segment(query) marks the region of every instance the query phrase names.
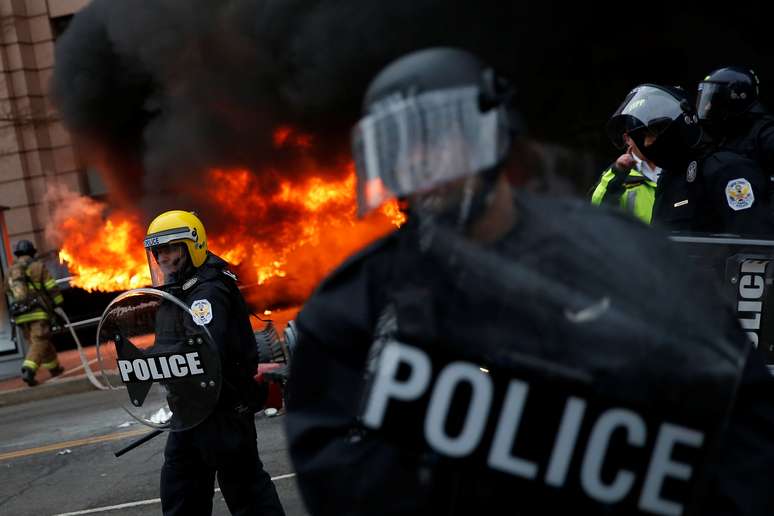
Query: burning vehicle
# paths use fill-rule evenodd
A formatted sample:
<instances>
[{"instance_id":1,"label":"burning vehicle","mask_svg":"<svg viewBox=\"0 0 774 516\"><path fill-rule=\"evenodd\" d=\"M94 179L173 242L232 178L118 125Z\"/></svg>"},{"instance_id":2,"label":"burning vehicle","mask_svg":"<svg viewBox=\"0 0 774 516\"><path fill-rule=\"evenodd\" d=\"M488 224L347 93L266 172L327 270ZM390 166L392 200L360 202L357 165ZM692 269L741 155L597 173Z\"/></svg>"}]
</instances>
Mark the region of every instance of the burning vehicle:
<instances>
[{"instance_id":1,"label":"burning vehicle","mask_svg":"<svg viewBox=\"0 0 774 516\"><path fill-rule=\"evenodd\" d=\"M325 182L312 174L299 189L286 181L274 195L265 198L258 193L248 194L253 175L248 170L230 171L213 170L210 175L212 182L211 195L216 202L228 209L227 235L214 234L210 237L211 247L234 265L241 282L240 288L256 314L252 321L261 363L256 373L256 381L268 381L271 385L267 405L281 409L288 360L293 331L288 322L304 299L327 272L354 250L401 224L405 217L395 203L385 205L381 212L366 220L358 221L355 214L354 175L339 182ZM124 213L106 214L106 206L90 198L72 196L57 212L57 231L64 242L59 257L73 273L71 284L86 291L122 293L150 285L150 278L143 250L137 243L142 241L143 233L139 215ZM287 221L280 234L272 239L262 239L247 229L256 214L267 211L296 213L294 217ZM227 196L233 189L246 193L238 203Z\"/></svg>"}]
</instances>

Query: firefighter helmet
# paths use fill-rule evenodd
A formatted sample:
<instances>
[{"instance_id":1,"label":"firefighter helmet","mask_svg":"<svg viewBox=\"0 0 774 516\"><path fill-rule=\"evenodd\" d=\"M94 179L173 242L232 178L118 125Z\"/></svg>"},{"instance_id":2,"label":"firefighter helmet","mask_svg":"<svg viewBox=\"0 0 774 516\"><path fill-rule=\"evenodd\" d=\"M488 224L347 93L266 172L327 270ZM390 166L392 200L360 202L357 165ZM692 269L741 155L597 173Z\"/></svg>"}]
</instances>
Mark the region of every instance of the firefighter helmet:
<instances>
[{"instance_id":1,"label":"firefighter helmet","mask_svg":"<svg viewBox=\"0 0 774 516\"><path fill-rule=\"evenodd\" d=\"M18 257L23 256L27 256L34 257L37 252L37 250L32 242L28 240L24 239L17 242L13 252L14 256Z\"/></svg>"}]
</instances>

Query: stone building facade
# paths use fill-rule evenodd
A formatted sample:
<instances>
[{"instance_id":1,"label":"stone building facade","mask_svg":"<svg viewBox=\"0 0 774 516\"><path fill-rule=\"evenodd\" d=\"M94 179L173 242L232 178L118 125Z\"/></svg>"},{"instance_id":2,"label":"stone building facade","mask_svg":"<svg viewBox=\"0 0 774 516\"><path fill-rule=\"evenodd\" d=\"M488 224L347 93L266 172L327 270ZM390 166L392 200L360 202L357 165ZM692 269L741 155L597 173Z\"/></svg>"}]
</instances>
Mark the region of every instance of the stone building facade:
<instances>
[{"instance_id":1,"label":"stone building facade","mask_svg":"<svg viewBox=\"0 0 774 516\"><path fill-rule=\"evenodd\" d=\"M42 252L51 251L42 237L57 198L45 195L52 185L65 187L72 191L89 194L88 177L77 157L69 136L58 117L48 94L54 63L54 42L64 29L74 13L86 5L89 0L0 0L0 126L0 205L8 208L3 212L10 242L25 238L33 241Z\"/></svg>"}]
</instances>

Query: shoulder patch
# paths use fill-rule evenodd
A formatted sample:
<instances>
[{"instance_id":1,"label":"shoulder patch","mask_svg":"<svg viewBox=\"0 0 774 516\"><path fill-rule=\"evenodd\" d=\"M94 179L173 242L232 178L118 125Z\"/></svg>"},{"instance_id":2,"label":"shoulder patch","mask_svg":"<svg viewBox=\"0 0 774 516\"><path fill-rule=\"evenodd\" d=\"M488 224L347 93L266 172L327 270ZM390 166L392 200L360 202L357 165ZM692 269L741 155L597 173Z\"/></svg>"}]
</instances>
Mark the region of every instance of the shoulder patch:
<instances>
[{"instance_id":1,"label":"shoulder patch","mask_svg":"<svg viewBox=\"0 0 774 516\"><path fill-rule=\"evenodd\" d=\"M192 315L194 322L198 325L205 325L212 321L213 317L212 308L210 302L206 299L202 299L200 300L196 300L192 303L191 308Z\"/></svg>"},{"instance_id":2,"label":"shoulder patch","mask_svg":"<svg viewBox=\"0 0 774 516\"><path fill-rule=\"evenodd\" d=\"M238 279L236 275L234 273L227 269L223 269L222 272L225 275L229 277L235 281L235 282L239 280Z\"/></svg>"},{"instance_id":3,"label":"shoulder patch","mask_svg":"<svg viewBox=\"0 0 774 516\"><path fill-rule=\"evenodd\" d=\"M184 291L187 290L197 283L198 279L197 277L193 277L187 281L181 286Z\"/></svg>"},{"instance_id":4,"label":"shoulder patch","mask_svg":"<svg viewBox=\"0 0 774 516\"><path fill-rule=\"evenodd\" d=\"M755 199L753 190L749 181L743 178L739 178L728 181L725 191L727 202L730 208L735 211L738 211L750 208L753 204Z\"/></svg>"},{"instance_id":5,"label":"shoulder patch","mask_svg":"<svg viewBox=\"0 0 774 516\"><path fill-rule=\"evenodd\" d=\"M696 179L698 164L697 166L697 161L693 160L689 165L687 169L686 176L686 181L690 183L691 182L692 182Z\"/></svg>"}]
</instances>

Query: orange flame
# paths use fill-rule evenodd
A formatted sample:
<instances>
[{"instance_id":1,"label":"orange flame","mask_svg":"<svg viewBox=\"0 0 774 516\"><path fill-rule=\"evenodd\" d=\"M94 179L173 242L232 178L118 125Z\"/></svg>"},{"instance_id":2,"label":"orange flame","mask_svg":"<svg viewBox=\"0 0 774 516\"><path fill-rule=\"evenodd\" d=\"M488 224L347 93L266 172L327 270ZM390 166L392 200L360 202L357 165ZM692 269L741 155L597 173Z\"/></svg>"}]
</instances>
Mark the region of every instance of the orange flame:
<instances>
[{"instance_id":1,"label":"orange flame","mask_svg":"<svg viewBox=\"0 0 774 516\"><path fill-rule=\"evenodd\" d=\"M270 308L276 304L300 303L309 295L318 282L348 255L403 223L406 218L393 200L360 221L356 216L355 179L353 165L344 179L324 179L332 174L310 172L304 180L292 182L276 176L271 192L263 194L259 178L248 170L210 170L204 190L223 216L219 226L208 229L209 249L237 267L243 284L254 284L251 299ZM75 277L72 284L87 290L123 290L151 284L143 244L144 228L136 214L116 213L103 217L105 206L89 198L76 198L63 203L69 207L58 215L58 238L62 243L59 256ZM296 145L309 143L302 139Z\"/></svg>"},{"instance_id":2,"label":"orange flame","mask_svg":"<svg viewBox=\"0 0 774 516\"><path fill-rule=\"evenodd\" d=\"M210 237L209 244L212 250L231 263L238 264L243 273L252 268L252 279L260 286L275 278L292 278L293 283L303 282L309 292L323 276L354 251L403 223L406 218L395 203L388 204L364 220L357 220L354 169L342 180L326 180L318 176L312 176L300 183L280 182L277 190L269 196L249 195L234 195L235 192L253 192L259 189L255 176L246 170L212 170L209 175L213 200L229 215L230 225L228 232ZM256 227L256 220L263 221L268 227ZM277 213L277 217L272 217L271 212Z\"/></svg>"},{"instance_id":3,"label":"orange flame","mask_svg":"<svg viewBox=\"0 0 774 516\"><path fill-rule=\"evenodd\" d=\"M64 242L59 254L60 261L68 263L71 274L76 276L73 283L87 290L122 290L144 286L150 284L150 277L144 251L135 249L137 242L142 240L144 233L136 216L124 213L114 213L107 220L103 217L106 205L87 197L80 197L68 192L57 192L58 197L64 197L54 215L54 235L49 231L49 237Z\"/></svg>"}]
</instances>

